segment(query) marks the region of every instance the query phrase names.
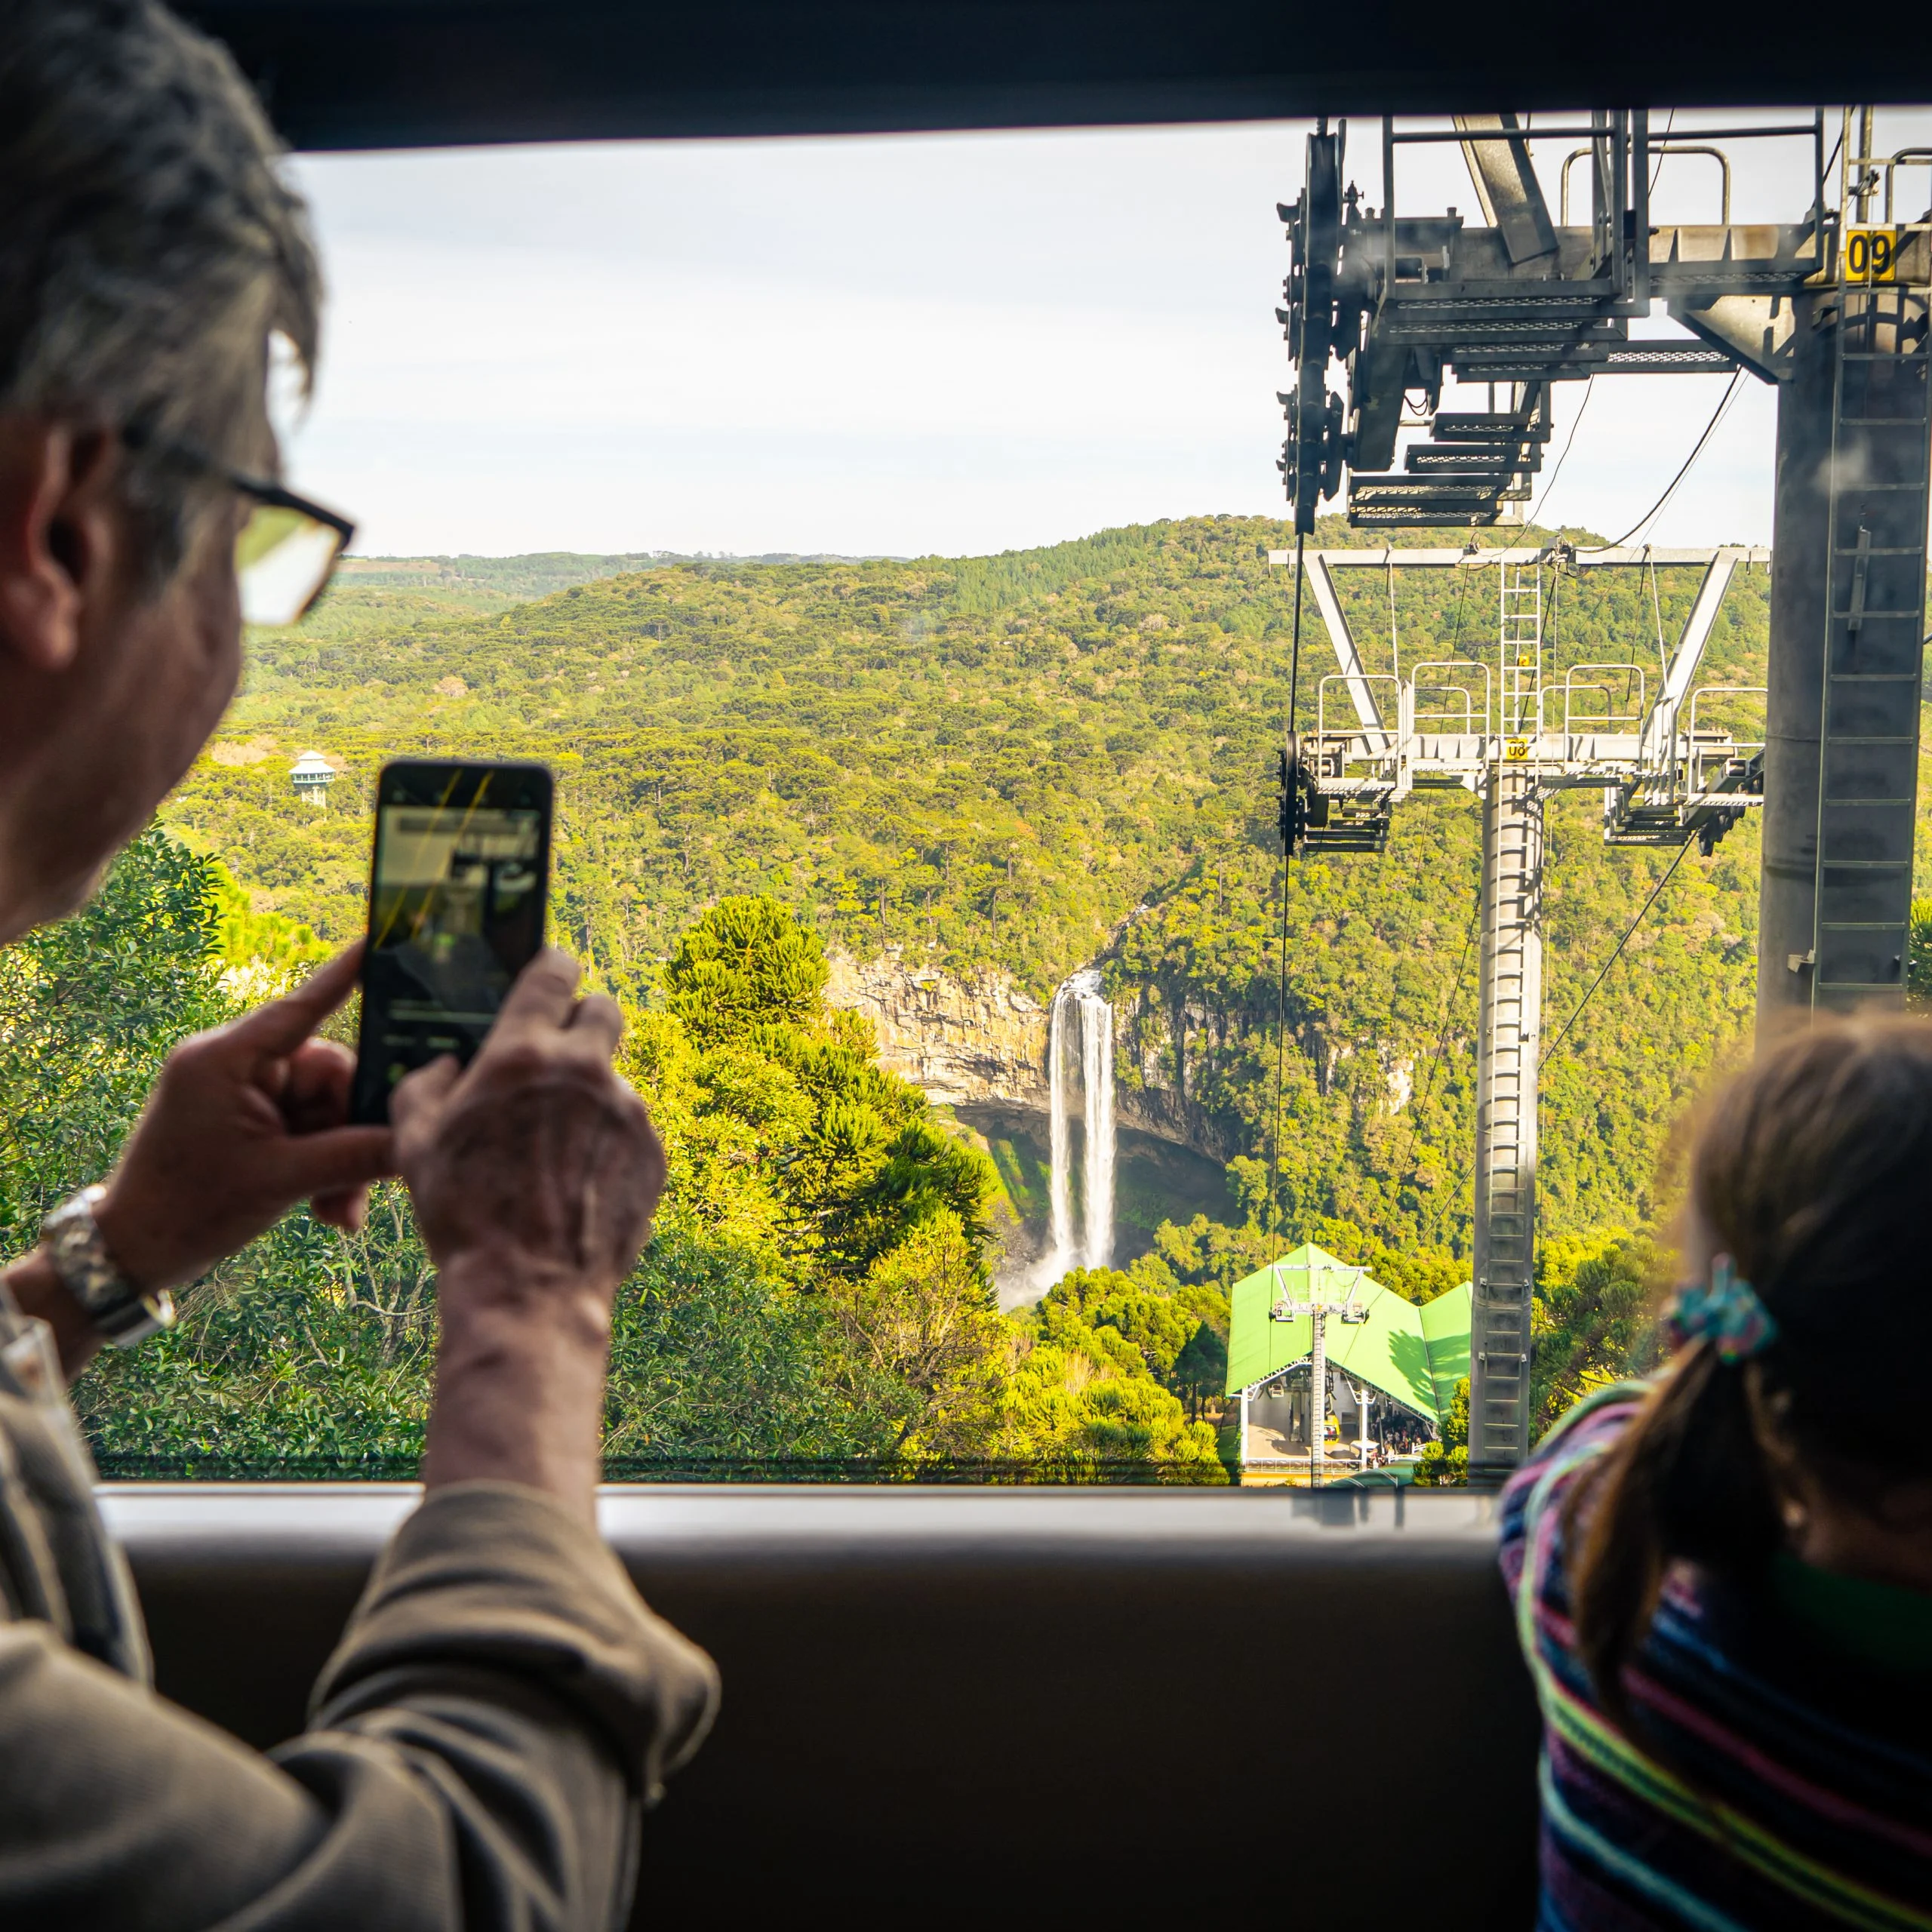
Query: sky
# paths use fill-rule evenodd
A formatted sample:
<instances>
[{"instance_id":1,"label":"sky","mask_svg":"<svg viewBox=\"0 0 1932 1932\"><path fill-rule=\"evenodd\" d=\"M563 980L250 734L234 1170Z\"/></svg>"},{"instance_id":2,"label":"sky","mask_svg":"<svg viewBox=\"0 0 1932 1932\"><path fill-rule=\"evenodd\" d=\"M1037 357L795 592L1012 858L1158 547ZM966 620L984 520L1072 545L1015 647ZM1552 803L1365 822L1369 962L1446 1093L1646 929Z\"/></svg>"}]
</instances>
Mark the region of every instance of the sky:
<instances>
[{"instance_id":1,"label":"sky","mask_svg":"<svg viewBox=\"0 0 1932 1932\"><path fill-rule=\"evenodd\" d=\"M358 519L364 555L506 554L537 551L975 554L1059 541L1121 524L1196 514L1281 515L1280 391L1290 382L1275 309L1288 257L1275 205L1300 192L1306 123L1188 128L538 146L297 158L294 170L314 210L331 293L317 392L289 436L291 480ZM1621 377L1559 386L1551 461L1570 450L1537 515L1617 537L1656 501L1725 394L1723 377ZM1774 398L1747 377L1688 478L1646 534L1663 544L1770 540ZM1734 220L1795 219L1808 200L1808 141L1734 144ZM1398 211L1475 211L1454 146L1401 149ZM1665 164L1654 203L1659 220L1716 218L1716 165L1689 156ZM1381 205L1377 125L1355 123L1347 171ZM1932 136L1932 112L1881 116L1883 150ZM1552 202L1566 140L1535 150ZM1698 114L1700 125L1764 118Z\"/></svg>"}]
</instances>

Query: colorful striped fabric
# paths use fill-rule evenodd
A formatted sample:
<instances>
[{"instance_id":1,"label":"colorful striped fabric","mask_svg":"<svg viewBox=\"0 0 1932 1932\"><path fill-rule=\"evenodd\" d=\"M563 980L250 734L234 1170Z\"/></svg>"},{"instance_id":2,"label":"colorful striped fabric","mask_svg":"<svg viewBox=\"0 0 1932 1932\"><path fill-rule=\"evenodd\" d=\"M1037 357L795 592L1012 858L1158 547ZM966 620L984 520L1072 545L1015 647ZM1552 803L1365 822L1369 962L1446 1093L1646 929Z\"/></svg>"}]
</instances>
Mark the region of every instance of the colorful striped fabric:
<instances>
[{"instance_id":1,"label":"colorful striped fabric","mask_svg":"<svg viewBox=\"0 0 1932 1932\"><path fill-rule=\"evenodd\" d=\"M1804 1571L1805 1590L1780 1590L1774 1577L1749 1591L1687 1570L1672 1576L1627 1684L1649 1751L1617 1730L1601 1712L1573 1646L1560 1504L1581 1469L1614 1441L1644 1395L1642 1384L1621 1384L1587 1398L1551 1433L1504 1493L1502 1564L1543 1715L1540 1932L1620 1932L1644 1927L1741 1932L1825 1927L1932 1929L1932 1644L1875 1661L1857 1611L1876 1596L1932 1634L1932 1598ZM1821 1596L1850 1614L1818 1614Z\"/></svg>"}]
</instances>

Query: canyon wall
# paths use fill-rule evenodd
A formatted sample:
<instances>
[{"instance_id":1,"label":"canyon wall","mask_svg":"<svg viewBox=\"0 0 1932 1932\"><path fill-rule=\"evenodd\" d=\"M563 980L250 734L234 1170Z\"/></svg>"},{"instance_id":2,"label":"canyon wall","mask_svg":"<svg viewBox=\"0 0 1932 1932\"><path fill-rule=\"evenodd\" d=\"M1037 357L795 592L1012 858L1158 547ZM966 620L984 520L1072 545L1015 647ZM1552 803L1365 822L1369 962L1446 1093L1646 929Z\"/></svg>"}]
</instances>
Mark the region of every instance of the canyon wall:
<instances>
[{"instance_id":1,"label":"canyon wall","mask_svg":"<svg viewBox=\"0 0 1932 1932\"><path fill-rule=\"evenodd\" d=\"M979 972L962 979L907 959L899 948L863 962L839 950L831 952L826 996L830 1004L860 1012L874 1023L883 1066L923 1088L936 1103L1001 1102L1042 1111L1047 1108L1048 1009L1003 974Z\"/></svg>"},{"instance_id":2,"label":"canyon wall","mask_svg":"<svg viewBox=\"0 0 1932 1932\"><path fill-rule=\"evenodd\" d=\"M1044 1113L1048 1107L1048 1008L1003 973L983 971L960 977L947 973L896 948L866 961L835 949L830 955L826 998L833 1004L861 1012L873 1023L882 1065L921 1087L935 1103L954 1105L1004 1104ZM1115 1008L1115 1067L1134 1074L1116 1081L1115 1100L1118 1122L1222 1162L1238 1150L1223 1128L1172 1080L1174 1055L1146 1051L1144 1029L1139 1052L1125 1035L1130 1002L1121 1001ZM1195 1016L1192 1045L1211 1037L1209 1015Z\"/></svg>"}]
</instances>

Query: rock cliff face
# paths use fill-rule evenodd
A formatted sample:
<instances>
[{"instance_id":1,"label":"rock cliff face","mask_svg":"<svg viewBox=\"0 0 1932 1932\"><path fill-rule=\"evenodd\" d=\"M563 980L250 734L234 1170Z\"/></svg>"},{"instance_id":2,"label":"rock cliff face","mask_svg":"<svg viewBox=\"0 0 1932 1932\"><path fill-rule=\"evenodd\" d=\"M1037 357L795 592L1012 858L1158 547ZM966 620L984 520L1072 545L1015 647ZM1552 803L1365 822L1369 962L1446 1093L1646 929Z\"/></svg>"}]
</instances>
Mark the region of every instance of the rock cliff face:
<instances>
[{"instance_id":1,"label":"rock cliff face","mask_svg":"<svg viewBox=\"0 0 1932 1932\"><path fill-rule=\"evenodd\" d=\"M1134 1069L1129 1081L1117 1081L1116 1111L1122 1121L1223 1163L1241 1150L1236 1139L1195 1097L1211 1060L1226 1047L1226 1017L1191 1002L1177 1012L1154 1009L1147 989L1128 992L1115 1004L1116 1067Z\"/></svg>"},{"instance_id":2,"label":"rock cliff face","mask_svg":"<svg viewBox=\"0 0 1932 1932\"><path fill-rule=\"evenodd\" d=\"M863 1013L875 1026L882 1065L921 1087L937 1103L955 1105L1004 1104L1044 1113L1048 1107L1048 1009L1002 974L987 971L957 978L893 949L867 961L835 951L829 958L829 1002ZM1166 1071L1174 1057L1149 1052L1136 1055L1140 1079L1117 1083L1115 1109L1120 1124L1189 1149L1218 1163L1236 1150L1217 1123L1183 1090L1172 1084ZM1116 1066L1128 1064L1125 1013L1116 1005Z\"/></svg>"},{"instance_id":3,"label":"rock cliff face","mask_svg":"<svg viewBox=\"0 0 1932 1932\"><path fill-rule=\"evenodd\" d=\"M1049 1103L1047 1077L1048 1011L1004 974L980 973L961 979L909 959L896 947L868 961L835 951L829 957L829 1003L862 1012L874 1023L883 1066L922 1088L934 1101L949 1104L999 1101L1043 1111Z\"/></svg>"}]
</instances>

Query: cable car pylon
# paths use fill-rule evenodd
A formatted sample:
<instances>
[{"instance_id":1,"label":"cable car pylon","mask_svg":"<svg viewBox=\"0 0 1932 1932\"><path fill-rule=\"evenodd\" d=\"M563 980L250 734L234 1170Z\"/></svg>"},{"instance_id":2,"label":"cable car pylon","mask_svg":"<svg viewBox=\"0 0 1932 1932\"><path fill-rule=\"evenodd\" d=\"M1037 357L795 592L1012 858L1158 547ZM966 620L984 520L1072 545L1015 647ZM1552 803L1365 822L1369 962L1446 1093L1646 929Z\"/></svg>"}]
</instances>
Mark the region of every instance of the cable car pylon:
<instances>
[{"instance_id":1,"label":"cable car pylon","mask_svg":"<svg viewBox=\"0 0 1932 1932\"><path fill-rule=\"evenodd\" d=\"M1556 786L1601 783L1610 843L1710 845L1751 805L1764 808L1758 1000L1761 1026L1798 1009L1903 1004L1909 925L1932 439L1932 212L1912 217L1897 192L1925 151L1876 153L1872 109L1842 109L1834 194L1823 109L1787 123L1651 131L1645 110L1602 110L1532 128L1510 112L1456 117L1448 128L1380 126L1383 207L1370 209L1344 175L1346 125L1317 125L1300 200L1280 209L1292 250L1281 320L1294 371L1281 466L1299 545L1314 532L1318 504L1344 492L1349 523L1368 528L1493 527L1530 499L1549 436L1554 385L1604 374L1746 371L1778 389L1777 470L1764 744L1752 750L1702 716L1683 644L1633 728L1580 728L1577 666L1556 685L1527 663L1527 629L1499 585L1496 664L1468 664L1469 688L1368 677L1351 652L1340 675L1354 721L1294 740L1309 778L1300 850L1380 850L1394 806L1416 783L1466 783L1484 797L1484 990L1470 1454L1472 1478L1494 1481L1521 1459L1528 1440L1528 1292L1534 1250L1534 1070L1507 1081L1537 1002L1541 800ZM1811 198L1786 223L1733 222L1726 152L1716 223L1654 222L1651 183L1671 155L1767 138L1810 143ZM1460 146L1482 219L1398 211L1397 157L1411 143ZM1339 651L1346 636L1326 571L1346 563L1460 562L1463 552L1309 552L1308 583ZM1575 565L1704 561L1707 574L1687 636L1708 623L1740 552L1578 551ZM1564 149L1554 221L1531 149L1540 141ZM1441 409L1448 380L1488 385L1487 410ZM1657 301L1686 332L1674 340L1632 334ZM1571 221L1569 187L1583 165L1588 219ZM1545 553L1476 552L1507 573ZM1416 715L1419 688L1441 713L1462 705L1461 720Z\"/></svg>"},{"instance_id":2,"label":"cable car pylon","mask_svg":"<svg viewBox=\"0 0 1932 1932\"><path fill-rule=\"evenodd\" d=\"M1294 739L1299 761L1282 758L1284 849L1294 854L1383 850L1396 807L1418 789L1466 788L1480 798L1482 818L1470 1441L1472 1481L1493 1481L1527 1454L1530 1419L1531 1317L1535 1266L1538 1075L1541 1057L1545 804L1559 789L1600 790L1607 844L1681 849L1694 838L1706 851L1762 798L1763 740L1739 734L1739 716L1763 701L1762 687L1697 685L1697 674L1726 589L1740 565L1769 564L1769 552L1734 546L1701 550L1552 548L1305 549L1302 565L1338 666L1316 682L1316 728ZM1543 633L1546 573L1701 566L1700 587L1660 681L1635 661L1552 666ZM1370 672L1343 611L1334 574L1346 568L1494 574L1494 641L1460 657L1414 660L1405 672ZM1292 566L1296 552L1275 551L1270 562ZM1303 783L1291 798L1284 781L1297 768Z\"/></svg>"}]
</instances>

